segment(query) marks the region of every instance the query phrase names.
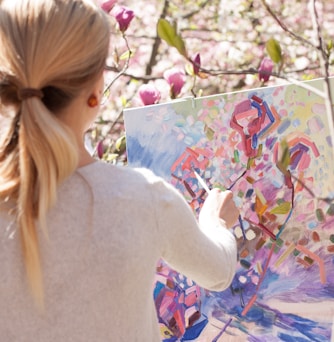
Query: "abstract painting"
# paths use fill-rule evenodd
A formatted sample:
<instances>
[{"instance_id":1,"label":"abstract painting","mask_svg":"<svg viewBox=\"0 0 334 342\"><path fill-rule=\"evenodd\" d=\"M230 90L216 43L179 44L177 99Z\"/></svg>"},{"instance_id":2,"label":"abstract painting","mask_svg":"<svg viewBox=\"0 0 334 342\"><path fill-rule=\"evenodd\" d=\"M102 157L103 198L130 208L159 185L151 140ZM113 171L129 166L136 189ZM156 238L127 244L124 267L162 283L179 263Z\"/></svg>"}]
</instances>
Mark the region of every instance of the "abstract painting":
<instances>
[{"instance_id":1,"label":"abstract painting","mask_svg":"<svg viewBox=\"0 0 334 342\"><path fill-rule=\"evenodd\" d=\"M323 98L303 86L290 84L197 98L187 98L156 105L124 110L129 165L135 167L147 167L172 184L181 192L197 215L207 193L196 177L194 170L199 174L209 188L216 187L232 190L236 204L240 209L240 218L232 230L238 242L238 265L234 279L229 289L222 292L211 292L199 287L196 283L171 269L161 260L157 266L154 296L163 341L271 341L329 341L333 338L334 296L334 174L333 141L331 137ZM323 80L307 81L308 86L322 89ZM334 79L330 79L331 85L334 90Z\"/></svg>"}]
</instances>

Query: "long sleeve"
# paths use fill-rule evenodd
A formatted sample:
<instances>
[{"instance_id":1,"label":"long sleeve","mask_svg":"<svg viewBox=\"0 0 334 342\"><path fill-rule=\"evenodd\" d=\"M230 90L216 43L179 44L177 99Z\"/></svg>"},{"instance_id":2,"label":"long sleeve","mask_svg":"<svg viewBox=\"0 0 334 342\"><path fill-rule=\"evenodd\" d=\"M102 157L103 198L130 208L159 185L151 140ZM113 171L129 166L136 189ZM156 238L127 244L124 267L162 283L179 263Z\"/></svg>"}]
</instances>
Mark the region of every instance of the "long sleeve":
<instances>
[{"instance_id":1,"label":"long sleeve","mask_svg":"<svg viewBox=\"0 0 334 342\"><path fill-rule=\"evenodd\" d=\"M237 260L237 251L236 240L232 233L223 226L223 222L206 217L201 217L201 227L198 223L190 207L178 191L170 185L161 180L153 184L153 196L156 206L156 217L158 230L158 234L161 238L160 243L162 250L162 258L174 269L193 280L200 286L213 291L221 291L227 288L232 281L235 273Z\"/></svg>"}]
</instances>

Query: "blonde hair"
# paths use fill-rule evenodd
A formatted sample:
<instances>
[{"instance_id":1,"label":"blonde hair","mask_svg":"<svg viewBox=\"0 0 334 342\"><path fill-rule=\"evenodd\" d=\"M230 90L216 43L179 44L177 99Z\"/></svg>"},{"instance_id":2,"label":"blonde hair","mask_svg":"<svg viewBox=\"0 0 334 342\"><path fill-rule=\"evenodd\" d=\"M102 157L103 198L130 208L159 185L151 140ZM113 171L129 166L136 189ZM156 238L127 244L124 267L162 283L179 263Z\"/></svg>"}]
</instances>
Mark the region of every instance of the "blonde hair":
<instances>
[{"instance_id":1,"label":"blonde hair","mask_svg":"<svg viewBox=\"0 0 334 342\"><path fill-rule=\"evenodd\" d=\"M57 113L63 109L91 83L97 80L104 66L109 46L109 23L106 15L91 0L1 0L0 5L0 120L2 128L0 139L0 199L14 201L17 223L21 233L22 247L28 280L35 298L39 304L43 304L43 283L38 240L37 225L45 230L46 214L56 199L57 185L73 173L78 164L78 151L73 134L57 117ZM29 88L42 90L43 98L35 96L23 99L18 95L20 90Z\"/></svg>"}]
</instances>

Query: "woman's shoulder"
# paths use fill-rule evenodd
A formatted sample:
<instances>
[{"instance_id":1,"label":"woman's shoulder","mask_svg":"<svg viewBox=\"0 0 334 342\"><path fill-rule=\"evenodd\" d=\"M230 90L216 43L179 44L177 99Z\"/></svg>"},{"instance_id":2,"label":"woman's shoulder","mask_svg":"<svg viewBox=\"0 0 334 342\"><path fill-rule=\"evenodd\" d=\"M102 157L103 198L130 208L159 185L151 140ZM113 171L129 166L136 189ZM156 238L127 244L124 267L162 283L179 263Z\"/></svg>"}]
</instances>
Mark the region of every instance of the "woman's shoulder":
<instances>
[{"instance_id":1,"label":"woman's shoulder","mask_svg":"<svg viewBox=\"0 0 334 342\"><path fill-rule=\"evenodd\" d=\"M178 195L171 185L161 177L156 175L150 170L146 168L135 168L127 166L109 164L101 161L96 162L81 168L76 171L76 177L78 182L84 181L83 188L89 187L96 201L110 203L111 199L116 199L119 201L126 201L128 206L133 204L137 205L149 206L153 203L156 208L175 201Z\"/></svg>"},{"instance_id":2,"label":"woman's shoulder","mask_svg":"<svg viewBox=\"0 0 334 342\"><path fill-rule=\"evenodd\" d=\"M113 185L118 187L122 187L122 185L128 187L135 187L146 186L152 184L164 182L162 178L156 175L150 170L146 168L134 168L129 166L119 165L115 165L101 161L97 161L93 163L77 169L77 173L83 177L92 185Z\"/></svg>"}]
</instances>

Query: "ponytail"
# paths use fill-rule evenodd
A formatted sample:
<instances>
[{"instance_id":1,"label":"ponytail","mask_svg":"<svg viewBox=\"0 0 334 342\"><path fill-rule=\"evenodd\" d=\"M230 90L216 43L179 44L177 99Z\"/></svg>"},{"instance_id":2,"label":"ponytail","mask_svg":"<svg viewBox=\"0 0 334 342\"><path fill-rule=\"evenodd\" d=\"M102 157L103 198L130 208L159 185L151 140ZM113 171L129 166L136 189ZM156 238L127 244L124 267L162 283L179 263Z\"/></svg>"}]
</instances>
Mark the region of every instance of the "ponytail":
<instances>
[{"instance_id":1,"label":"ponytail","mask_svg":"<svg viewBox=\"0 0 334 342\"><path fill-rule=\"evenodd\" d=\"M78 163L78 156L75 139L69 130L49 112L37 97L33 97L22 102L21 116L19 132L19 142L18 146L19 154L20 186L17 202L17 217L21 232L24 259L26 263L27 274L34 296L40 306L43 302L43 288L38 239L35 226L37 221L40 229L46 233L46 224L45 220L48 209L55 203L58 185L74 171Z\"/></svg>"}]
</instances>

